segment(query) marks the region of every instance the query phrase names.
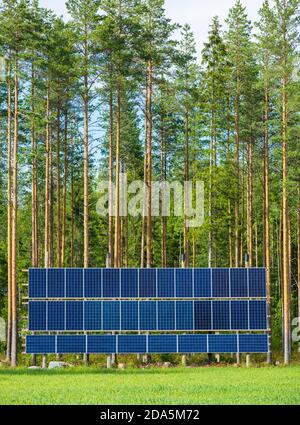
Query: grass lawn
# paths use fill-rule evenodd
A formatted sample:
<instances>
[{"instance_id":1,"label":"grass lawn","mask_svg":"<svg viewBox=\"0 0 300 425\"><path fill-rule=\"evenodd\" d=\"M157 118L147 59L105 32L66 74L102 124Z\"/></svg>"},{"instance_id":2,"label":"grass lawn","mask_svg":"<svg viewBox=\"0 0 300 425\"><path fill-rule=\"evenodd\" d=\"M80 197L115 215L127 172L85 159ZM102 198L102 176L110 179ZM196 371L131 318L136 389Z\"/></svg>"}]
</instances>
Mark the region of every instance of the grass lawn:
<instances>
[{"instance_id":1,"label":"grass lawn","mask_svg":"<svg viewBox=\"0 0 300 425\"><path fill-rule=\"evenodd\" d=\"M289 368L280 367L252 368L219 367L201 368L154 369L140 370L133 369L108 371L94 368L85 369L79 368L49 371L20 369L15 371L5 370L0 371L0 404L47 404L130 404L271 404L300 404L300 366L294 366Z\"/></svg>"}]
</instances>

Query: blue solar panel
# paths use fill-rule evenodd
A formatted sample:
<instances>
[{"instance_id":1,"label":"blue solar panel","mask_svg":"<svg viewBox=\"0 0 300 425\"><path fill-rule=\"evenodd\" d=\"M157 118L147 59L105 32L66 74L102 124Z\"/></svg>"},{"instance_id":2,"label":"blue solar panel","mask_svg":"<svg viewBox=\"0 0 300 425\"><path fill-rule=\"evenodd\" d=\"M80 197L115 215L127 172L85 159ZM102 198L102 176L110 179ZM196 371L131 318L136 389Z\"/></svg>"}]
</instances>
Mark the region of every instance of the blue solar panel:
<instances>
[{"instance_id":1,"label":"blue solar panel","mask_svg":"<svg viewBox=\"0 0 300 425\"><path fill-rule=\"evenodd\" d=\"M145 298L155 298L157 294L156 293L156 270L154 269L142 269L138 272L140 273L139 281L140 285L140 289L139 291L140 297Z\"/></svg>"},{"instance_id":2,"label":"blue solar panel","mask_svg":"<svg viewBox=\"0 0 300 425\"><path fill-rule=\"evenodd\" d=\"M264 269L248 269L249 275L249 296L252 297L266 297L266 270Z\"/></svg>"},{"instance_id":3,"label":"blue solar panel","mask_svg":"<svg viewBox=\"0 0 300 425\"><path fill-rule=\"evenodd\" d=\"M229 297L230 295L229 282L229 269L212 269L212 287L213 297Z\"/></svg>"},{"instance_id":4,"label":"blue solar panel","mask_svg":"<svg viewBox=\"0 0 300 425\"><path fill-rule=\"evenodd\" d=\"M175 303L172 301L167 301L163 302L159 302L157 303L158 313L158 330L175 330Z\"/></svg>"},{"instance_id":5,"label":"blue solar panel","mask_svg":"<svg viewBox=\"0 0 300 425\"><path fill-rule=\"evenodd\" d=\"M245 335L241 334L240 336L239 334L239 351L242 353L264 353L268 352L268 336L267 334L263 335L259 334L249 334Z\"/></svg>"},{"instance_id":6,"label":"blue solar panel","mask_svg":"<svg viewBox=\"0 0 300 425\"><path fill-rule=\"evenodd\" d=\"M47 303L48 305L48 329L46 330L53 331L61 331L66 329L65 320L65 302L61 301L52 301Z\"/></svg>"},{"instance_id":7,"label":"blue solar panel","mask_svg":"<svg viewBox=\"0 0 300 425\"><path fill-rule=\"evenodd\" d=\"M138 296L138 270L136 269L122 269L121 272L121 297L124 298L137 298Z\"/></svg>"},{"instance_id":8,"label":"blue solar panel","mask_svg":"<svg viewBox=\"0 0 300 425\"><path fill-rule=\"evenodd\" d=\"M84 321L85 325L84 330L91 331L97 331L102 330L102 302L100 301L86 301L84 304Z\"/></svg>"},{"instance_id":9,"label":"blue solar panel","mask_svg":"<svg viewBox=\"0 0 300 425\"><path fill-rule=\"evenodd\" d=\"M66 303L66 330L70 330L77 331L84 330L83 327L83 302L79 301L69 301L67 302Z\"/></svg>"},{"instance_id":10,"label":"blue solar panel","mask_svg":"<svg viewBox=\"0 0 300 425\"><path fill-rule=\"evenodd\" d=\"M83 296L83 269L66 269L66 297L69 298L82 298Z\"/></svg>"},{"instance_id":11,"label":"blue solar panel","mask_svg":"<svg viewBox=\"0 0 300 425\"><path fill-rule=\"evenodd\" d=\"M211 353L234 353L238 352L238 350L237 335L209 335L208 338L208 352Z\"/></svg>"},{"instance_id":12,"label":"blue solar panel","mask_svg":"<svg viewBox=\"0 0 300 425\"><path fill-rule=\"evenodd\" d=\"M60 335L56 337L57 339L57 353L59 354L86 353L86 336L84 335Z\"/></svg>"},{"instance_id":13,"label":"blue solar panel","mask_svg":"<svg viewBox=\"0 0 300 425\"><path fill-rule=\"evenodd\" d=\"M47 296L46 291L46 270L44 269L29 269L29 298L44 298Z\"/></svg>"},{"instance_id":14,"label":"blue solar panel","mask_svg":"<svg viewBox=\"0 0 300 425\"><path fill-rule=\"evenodd\" d=\"M138 330L138 321L139 323L138 316L138 302L136 301L124 301L122 302L121 303L121 330L127 331L134 330Z\"/></svg>"},{"instance_id":15,"label":"blue solar panel","mask_svg":"<svg viewBox=\"0 0 300 425\"><path fill-rule=\"evenodd\" d=\"M135 353L141 354L146 353L147 353L147 339L146 335L129 335L127 336L122 335L118 336L118 353L124 354Z\"/></svg>"},{"instance_id":16,"label":"blue solar panel","mask_svg":"<svg viewBox=\"0 0 300 425\"><path fill-rule=\"evenodd\" d=\"M116 353L117 351L116 336L110 335L88 335L87 338L87 353L94 354L105 354Z\"/></svg>"},{"instance_id":17,"label":"blue solar panel","mask_svg":"<svg viewBox=\"0 0 300 425\"><path fill-rule=\"evenodd\" d=\"M267 329L267 308L266 301L250 301L249 304L250 327L251 330L263 330Z\"/></svg>"},{"instance_id":18,"label":"blue solar panel","mask_svg":"<svg viewBox=\"0 0 300 425\"><path fill-rule=\"evenodd\" d=\"M234 330L246 330L249 328L248 317L249 319L248 310L248 301L232 301L231 304L231 329Z\"/></svg>"},{"instance_id":19,"label":"blue solar panel","mask_svg":"<svg viewBox=\"0 0 300 425\"><path fill-rule=\"evenodd\" d=\"M214 335L200 335L194 334L192 335L88 335L60 335L56 336L48 335L31 335L26 337L26 352L29 354L49 354L53 353L66 354L72 353L77 354L81 353L100 354L121 353L125 354L144 353L204 353L208 352L213 353L264 353L268 352L268 334Z\"/></svg>"},{"instance_id":20,"label":"blue solar panel","mask_svg":"<svg viewBox=\"0 0 300 425\"><path fill-rule=\"evenodd\" d=\"M101 269L85 269L84 272L84 296L87 298L101 298L102 296L102 273Z\"/></svg>"},{"instance_id":21,"label":"blue solar panel","mask_svg":"<svg viewBox=\"0 0 300 425\"><path fill-rule=\"evenodd\" d=\"M177 269L176 272L176 297L181 298L192 298L193 296L193 270L191 269Z\"/></svg>"},{"instance_id":22,"label":"blue solar panel","mask_svg":"<svg viewBox=\"0 0 300 425\"><path fill-rule=\"evenodd\" d=\"M120 330L120 302L118 301L104 301L103 304L103 330Z\"/></svg>"},{"instance_id":23,"label":"blue solar panel","mask_svg":"<svg viewBox=\"0 0 300 425\"><path fill-rule=\"evenodd\" d=\"M65 270L63 269L48 269L47 272L47 296L50 298L64 298L65 296Z\"/></svg>"},{"instance_id":24,"label":"blue solar panel","mask_svg":"<svg viewBox=\"0 0 300 425\"><path fill-rule=\"evenodd\" d=\"M26 353L29 354L54 354L56 351L56 346L55 341L56 337L51 335L28 335L26 338Z\"/></svg>"},{"instance_id":25,"label":"blue solar panel","mask_svg":"<svg viewBox=\"0 0 300 425\"><path fill-rule=\"evenodd\" d=\"M207 335L179 335L178 338L178 348L180 353L196 353L203 352L203 353L207 352Z\"/></svg>"},{"instance_id":26,"label":"blue solar panel","mask_svg":"<svg viewBox=\"0 0 300 425\"><path fill-rule=\"evenodd\" d=\"M118 269L103 269L103 297L106 298L119 298L120 296L120 270Z\"/></svg>"},{"instance_id":27,"label":"blue solar panel","mask_svg":"<svg viewBox=\"0 0 300 425\"><path fill-rule=\"evenodd\" d=\"M139 303L140 315L140 330L149 331L153 330L157 330L157 303L152 301L142 301Z\"/></svg>"},{"instance_id":28,"label":"blue solar panel","mask_svg":"<svg viewBox=\"0 0 300 425\"><path fill-rule=\"evenodd\" d=\"M229 301L213 301L213 329L216 330L230 330L230 305Z\"/></svg>"},{"instance_id":29,"label":"blue solar panel","mask_svg":"<svg viewBox=\"0 0 300 425\"><path fill-rule=\"evenodd\" d=\"M211 269L195 269L194 272L194 296L200 298L210 298L212 295L212 282Z\"/></svg>"},{"instance_id":30,"label":"blue solar panel","mask_svg":"<svg viewBox=\"0 0 300 425\"><path fill-rule=\"evenodd\" d=\"M248 280L247 278L248 274L247 269L231 269L230 271L231 293L231 297L248 297Z\"/></svg>"},{"instance_id":31,"label":"blue solar panel","mask_svg":"<svg viewBox=\"0 0 300 425\"><path fill-rule=\"evenodd\" d=\"M195 301L194 306L195 328L195 330L208 330L212 329L212 314L211 301Z\"/></svg>"},{"instance_id":32,"label":"blue solar panel","mask_svg":"<svg viewBox=\"0 0 300 425\"><path fill-rule=\"evenodd\" d=\"M40 302L33 301L29 302L29 330L32 331L47 330L46 315L46 307L47 307L45 302Z\"/></svg>"},{"instance_id":33,"label":"blue solar panel","mask_svg":"<svg viewBox=\"0 0 300 425\"><path fill-rule=\"evenodd\" d=\"M174 269L158 269L157 272L158 276L157 291L157 297L164 298L173 298L175 295L174 271Z\"/></svg>"},{"instance_id":34,"label":"blue solar panel","mask_svg":"<svg viewBox=\"0 0 300 425\"><path fill-rule=\"evenodd\" d=\"M174 330L193 330L194 328L194 303L191 301L182 302L178 301L180 302L176 302L176 329Z\"/></svg>"},{"instance_id":35,"label":"blue solar panel","mask_svg":"<svg viewBox=\"0 0 300 425\"><path fill-rule=\"evenodd\" d=\"M148 338L148 352L151 353L176 353L177 351L177 336L175 335L149 335Z\"/></svg>"}]
</instances>

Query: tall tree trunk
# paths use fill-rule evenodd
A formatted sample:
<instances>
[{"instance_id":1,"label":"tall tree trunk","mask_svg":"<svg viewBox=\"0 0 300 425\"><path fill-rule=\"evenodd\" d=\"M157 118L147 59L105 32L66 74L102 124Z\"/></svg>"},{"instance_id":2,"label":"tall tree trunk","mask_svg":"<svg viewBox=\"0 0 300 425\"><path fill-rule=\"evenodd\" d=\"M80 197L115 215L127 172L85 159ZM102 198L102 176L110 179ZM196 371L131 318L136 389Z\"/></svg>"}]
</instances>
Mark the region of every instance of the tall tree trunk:
<instances>
[{"instance_id":1,"label":"tall tree trunk","mask_svg":"<svg viewBox=\"0 0 300 425\"><path fill-rule=\"evenodd\" d=\"M147 151L148 175L148 201L147 205L148 209L147 218L147 268L152 268L152 237L153 239L152 230L152 123L152 84L153 68L153 64L149 60L147 68L147 76L148 74L147 83L147 109L146 111L148 127L148 147Z\"/></svg>"},{"instance_id":2,"label":"tall tree trunk","mask_svg":"<svg viewBox=\"0 0 300 425\"><path fill-rule=\"evenodd\" d=\"M282 249L283 267L283 290L284 294L283 298L284 306L283 310L284 312L283 316L284 322L284 360L285 364L290 364L290 289L289 266L289 254L288 209L288 152L288 122L287 99L287 80L284 76L282 91L282 124L283 128L282 141L282 156L283 166L282 164L283 172L282 180L283 190L282 196L283 216L283 245Z\"/></svg>"},{"instance_id":3,"label":"tall tree trunk","mask_svg":"<svg viewBox=\"0 0 300 425\"><path fill-rule=\"evenodd\" d=\"M300 180L298 183L298 202L297 221L297 275L298 293L298 317L300 321Z\"/></svg>"},{"instance_id":4,"label":"tall tree trunk","mask_svg":"<svg viewBox=\"0 0 300 425\"><path fill-rule=\"evenodd\" d=\"M253 187L252 178L252 157L253 159L252 150L252 139L251 137L248 146L248 172L247 195L247 243L248 257L249 255L248 261L248 265L251 269L253 261L253 250L252 243L253 239L252 228L252 223L253 209L252 204L253 200L252 185Z\"/></svg>"},{"instance_id":5,"label":"tall tree trunk","mask_svg":"<svg viewBox=\"0 0 300 425\"><path fill-rule=\"evenodd\" d=\"M184 176L185 182L189 182L189 115L188 106L186 106L185 119L185 144L184 167ZM185 268L189 267L190 246L189 243L189 229L187 225L188 217L185 211L184 220L184 266ZM189 199L189 195L188 190L185 194L185 210L187 209L189 205L190 200Z\"/></svg>"},{"instance_id":6,"label":"tall tree trunk","mask_svg":"<svg viewBox=\"0 0 300 425\"><path fill-rule=\"evenodd\" d=\"M114 252L114 267L118 268L121 267L120 251L121 245L121 234L120 211L120 156L121 134L121 92L120 81L118 81L117 96L117 114L116 118L117 120L116 133L117 131L116 138L116 180L115 203L115 229Z\"/></svg>"},{"instance_id":7,"label":"tall tree trunk","mask_svg":"<svg viewBox=\"0 0 300 425\"><path fill-rule=\"evenodd\" d=\"M144 152L144 185L143 196L142 217L142 221L141 244L141 268L144 268L145 262L145 234L146 230L145 226L146 222L146 206L147 198L146 200L147 182L147 160L148 138L148 120L147 113L148 103L148 99L146 95L145 112L145 125ZM148 76L146 76L146 93L147 91L147 86Z\"/></svg>"},{"instance_id":8,"label":"tall tree trunk","mask_svg":"<svg viewBox=\"0 0 300 425\"><path fill-rule=\"evenodd\" d=\"M11 303L12 290L11 286L12 282L12 180L11 160L12 148L11 144L12 142L11 138L12 136L11 132L12 106L12 92L11 69L11 64L8 60L7 69L8 77L7 81L8 93L7 103L8 113L7 141L8 145L7 154L7 170L8 174L7 179L7 189L8 193L7 198L7 209L8 207L7 216L7 253L8 275L8 303L7 307L8 311L7 322L7 361L11 361L11 347L12 325L12 301Z\"/></svg>"},{"instance_id":9,"label":"tall tree trunk","mask_svg":"<svg viewBox=\"0 0 300 425\"><path fill-rule=\"evenodd\" d=\"M239 162L239 157L240 135L240 73L238 69L237 74L236 90L237 90L235 106L235 132L236 142L235 165L236 187L235 202L235 266L239 268L239 179L240 175Z\"/></svg>"},{"instance_id":10,"label":"tall tree trunk","mask_svg":"<svg viewBox=\"0 0 300 425\"><path fill-rule=\"evenodd\" d=\"M89 193L88 189L89 185L89 173L88 175L89 167L89 136L88 117L89 109L88 105L89 101L88 92L88 80L86 75L85 78L85 83L84 106L84 268L89 268Z\"/></svg>"},{"instance_id":11,"label":"tall tree trunk","mask_svg":"<svg viewBox=\"0 0 300 425\"><path fill-rule=\"evenodd\" d=\"M74 140L72 140L71 151L71 225L70 246L70 266L74 268L74 246L75 230L74 209Z\"/></svg>"},{"instance_id":12,"label":"tall tree trunk","mask_svg":"<svg viewBox=\"0 0 300 425\"><path fill-rule=\"evenodd\" d=\"M114 143L114 122L113 99L113 94L111 89L110 92L109 106L110 114L110 127L109 150L109 165L108 163L109 171L109 228L108 243L109 263L109 267L113 267L114 259L114 237L113 226L114 222L113 217L113 173L113 161L114 153L113 155Z\"/></svg>"},{"instance_id":13,"label":"tall tree trunk","mask_svg":"<svg viewBox=\"0 0 300 425\"><path fill-rule=\"evenodd\" d=\"M162 211L161 224L161 242L162 240L161 247L161 267L166 269L167 265L167 218ZM161 183L162 183L166 181L166 155L165 136L164 119L162 116L161 123Z\"/></svg>"},{"instance_id":14,"label":"tall tree trunk","mask_svg":"<svg viewBox=\"0 0 300 425\"><path fill-rule=\"evenodd\" d=\"M36 159L37 153L35 135L35 69L32 63L32 69L31 106L32 119L31 120L31 138L32 160L32 267L38 267L38 221L37 198L37 182Z\"/></svg>"},{"instance_id":15,"label":"tall tree trunk","mask_svg":"<svg viewBox=\"0 0 300 425\"><path fill-rule=\"evenodd\" d=\"M54 265L54 207L53 209L54 203L54 198L53 175L53 132L52 123L50 123L50 145L49 160L50 178L49 187L50 185L49 192L49 255L50 253L49 260L49 266L51 269Z\"/></svg>"},{"instance_id":16,"label":"tall tree trunk","mask_svg":"<svg viewBox=\"0 0 300 425\"><path fill-rule=\"evenodd\" d=\"M44 243L44 247L45 267L48 268L49 266L49 257L50 253L49 246L49 233L50 211L50 168L50 125L51 125L50 120L50 87L49 84L47 89L46 104L46 154L45 177L45 210Z\"/></svg>"},{"instance_id":17,"label":"tall tree trunk","mask_svg":"<svg viewBox=\"0 0 300 425\"><path fill-rule=\"evenodd\" d=\"M297 190L298 196L298 202L297 221L297 277L298 295L298 317L300 321L300 182L298 182L298 192Z\"/></svg>"},{"instance_id":18,"label":"tall tree trunk","mask_svg":"<svg viewBox=\"0 0 300 425\"><path fill-rule=\"evenodd\" d=\"M58 97L57 102L57 110L56 133L56 265L59 269L61 266L61 199L60 195L61 191L60 164L60 121L61 107L60 100Z\"/></svg>"},{"instance_id":19,"label":"tall tree trunk","mask_svg":"<svg viewBox=\"0 0 300 425\"><path fill-rule=\"evenodd\" d=\"M269 316L269 324L271 327L271 274L270 267L271 269L270 260L270 234L269 211L269 87L267 83L265 86L265 108L264 119L265 123L264 146L264 152L263 156L264 160L264 222L264 230L265 234L264 241L264 255L266 271L267 299L268 308ZM272 359L271 358L271 353L268 354L267 362L270 364Z\"/></svg>"},{"instance_id":20,"label":"tall tree trunk","mask_svg":"<svg viewBox=\"0 0 300 425\"><path fill-rule=\"evenodd\" d=\"M65 268L65 262L66 240L66 219L67 211L66 213L67 207L67 155L68 149L67 151L68 137L68 106L66 102L64 117L64 144L63 148L64 154L64 166L63 189L63 201L62 224L62 229L61 233L62 237L61 242L61 265Z\"/></svg>"},{"instance_id":21,"label":"tall tree trunk","mask_svg":"<svg viewBox=\"0 0 300 425\"><path fill-rule=\"evenodd\" d=\"M12 302L12 326L11 349L11 366L16 368L17 364L18 338L18 332L17 321L18 317L17 294L17 224L18 202L18 161L19 115L18 103L19 99L19 67L18 52L16 52L14 86L15 105L14 112L14 143L13 150L14 148L13 157L13 192L12 215L12 245L11 253L12 259L11 276L12 282L11 286L12 290L11 298Z\"/></svg>"}]
</instances>

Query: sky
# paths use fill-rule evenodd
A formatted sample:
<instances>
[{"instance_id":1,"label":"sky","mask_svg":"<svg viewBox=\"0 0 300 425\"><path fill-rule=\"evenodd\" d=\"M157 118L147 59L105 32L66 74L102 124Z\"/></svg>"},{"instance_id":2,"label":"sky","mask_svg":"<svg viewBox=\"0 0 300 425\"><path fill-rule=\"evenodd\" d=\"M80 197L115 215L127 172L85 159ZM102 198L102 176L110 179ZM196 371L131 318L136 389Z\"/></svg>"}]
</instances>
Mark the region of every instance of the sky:
<instances>
[{"instance_id":1,"label":"sky","mask_svg":"<svg viewBox=\"0 0 300 425\"><path fill-rule=\"evenodd\" d=\"M188 23L191 27L194 33L197 44L197 49L199 57L204 43L207 39L207 36L212 19L215 15L219 16L222 23L223 23L228 14L229 9L234 5L235 0L166 0L165 6L167 16L175 22L182 24ZM245 7L246 6L249 18L253 21L257 19L259 10L264 0L241 0ZM40 0L40 4L55 11L59 15L67 16L66 8L63 0Z\"/></svg>"}]
</instances>

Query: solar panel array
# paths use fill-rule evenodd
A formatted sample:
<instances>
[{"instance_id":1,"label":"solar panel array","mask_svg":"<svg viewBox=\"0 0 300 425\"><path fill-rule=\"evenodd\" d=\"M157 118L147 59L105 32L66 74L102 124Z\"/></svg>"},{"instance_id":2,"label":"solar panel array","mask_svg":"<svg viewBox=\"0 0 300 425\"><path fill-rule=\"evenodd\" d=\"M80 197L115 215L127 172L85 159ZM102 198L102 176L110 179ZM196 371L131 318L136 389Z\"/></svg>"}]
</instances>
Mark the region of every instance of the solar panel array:
<instances>
[{"instance_id":1,"label":"solar panel array","mask_svg":"<svg viewBox=\"0 0 300 425\"><path fill-rule=\"evenodd\" d=\"M265 334L244 334L238 335L234 334L216 335L200 334L202 335L29 335L27 338L27 354L42 354L46 353L59 354L84 353L89 354L108 354L112 353L121 354L144 354L153 353L153 354L166 353L263 353L268 351L268 336Z\"/></svg>"},{"instance_id":2,"label":"solar panel array","mask_svg":"<svg viewBox=\"0 0 300 425\"><path fill-rule=\"evenodd\" d=\"M248 301L241 300L237 301L29 301L29 331L36 331L160 331L198 331L263 330L267 330L266 315L267 302L262 300Z\"/></svg>"},{"instance_id":3,"label":"solar panel array","mask_svg":"<svg viewBox=\"0 0 300 425\"><path fill-rule=\"evenodd\" d=\"M101 298L105 299L140 298L257 298L266 298L266 280L265 269L29 269L29 297L33 299L52 299Z\"/></svg>"},{"instance_id":4,"label":"solar panel array","mask_svg":"<svg viewBox=\"0 0 300 425\"><path fill-rule=\"evenodd\" d=\"M163 353L264 352L268 351L266 285L266 269L29 269L29 331L34 334L27 336L26 351L30 354L55 353L59 354L78 353ZM245 333L225 334L199 334L199 332L222 332L238 331ZM154 334L142 335L147 332L164 332L164 335ZM111 335L112 332L124 333L119 335ZM259 331L265 334L250 333Z\"/></svg>"}]
</instances>

